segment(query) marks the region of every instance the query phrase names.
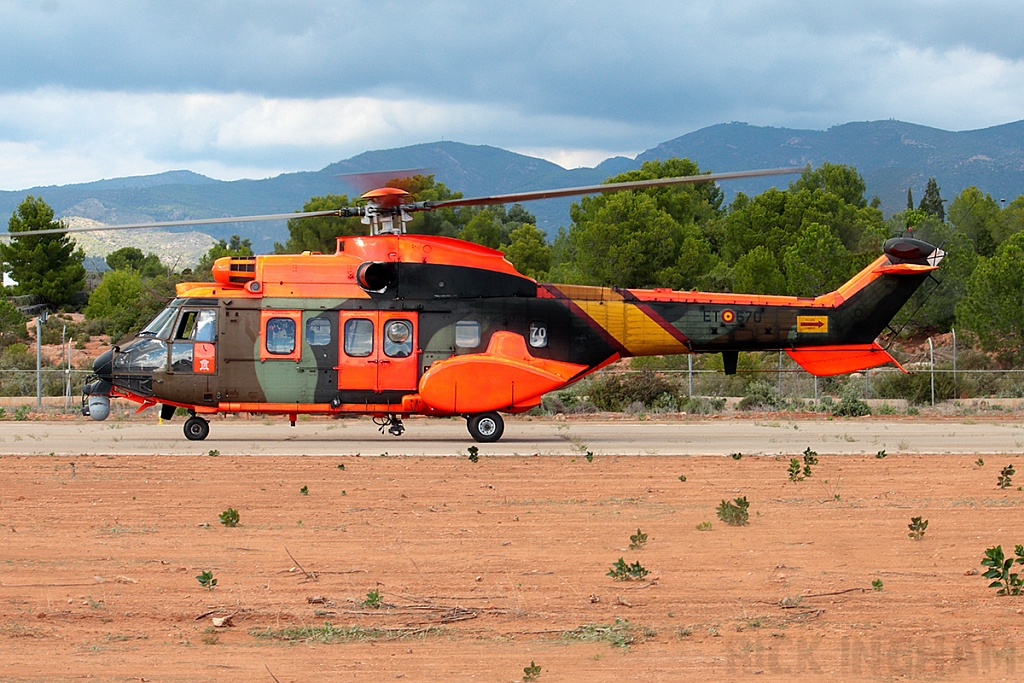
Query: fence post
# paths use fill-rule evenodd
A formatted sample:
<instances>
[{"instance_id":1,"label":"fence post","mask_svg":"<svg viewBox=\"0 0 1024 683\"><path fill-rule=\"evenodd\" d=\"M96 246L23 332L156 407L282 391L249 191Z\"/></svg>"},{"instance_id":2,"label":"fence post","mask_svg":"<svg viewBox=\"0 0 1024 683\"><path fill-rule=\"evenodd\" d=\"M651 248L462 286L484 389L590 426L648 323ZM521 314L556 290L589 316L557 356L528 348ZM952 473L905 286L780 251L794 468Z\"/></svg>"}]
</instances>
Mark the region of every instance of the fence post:
<instances>
[{"instance_id":1,"label":"fence post","mask_svg":"<svg viewBox=\"0 0 1024 683\"><path fill-rule=\"evenodd\" d=\"M782 400L782 389L783 351L780 349L779 354L778 384L778 391L779 399Z\"/></svg>"},{"instance_id":2,"label":"fence post","mask_svg":"<svg viewBox=\"0 0 1024 683\"><path fill-rule=\"evenodd\" d=\"M37 383L37 407L41 407L41 327L41 315L36 317L36 341L37 361L36 365Z\"/></svg>"},{"instance_id":3,"label":"fence post","mask_svg":"<svg viewBox=\"0 0 1024 683\"><path fill-rule=\"evenodd\" d=\"M931 404L933 408L935 404L935 375L934 352L932 339L929 337L930 362L931 368Z\"/></svg>"},{"instance_id":4,"label":"fence post","mask_svg":"<svg viewBox=\"0 0 1024 683\"><path fill-rule=\"evenodd\" d=\"M687 354L688 362L689 388L689 398L693 398L693 357L692 353Z\"/></svg>"},{"instance_id":5,"label":"fence post","mask_svg":"<svg viewBox=\"0 0 1024 683\"><path fill-rule=\"evenodd\" d=\"M957 398L957 344L955 328L952 328L953 356L953 393L954 399Z\"/></svg>"}]
</instances>

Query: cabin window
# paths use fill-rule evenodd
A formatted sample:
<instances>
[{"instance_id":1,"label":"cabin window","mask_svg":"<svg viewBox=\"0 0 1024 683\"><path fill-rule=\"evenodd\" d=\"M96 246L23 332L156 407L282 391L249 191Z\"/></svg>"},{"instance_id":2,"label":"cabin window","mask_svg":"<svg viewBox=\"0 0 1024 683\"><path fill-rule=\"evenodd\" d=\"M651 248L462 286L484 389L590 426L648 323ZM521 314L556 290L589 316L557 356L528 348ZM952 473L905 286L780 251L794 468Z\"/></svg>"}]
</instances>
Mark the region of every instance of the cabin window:
<instances>
[{"instance_id":1,"label":"cabin window","mask_svg":"<svg viewBox=\"0 0 1024 683\"><path fill-rule=\"evenodd\" d=\"M475 348L480 345L481 337L481 327L479 321L458 321L455 326L455 345L459 348Z\"/></svg>"},{"instance_id":2,"label":"cabin window","mask_svg":"<svg viewBox=\"0 0 1024 683\"><path fill-rule=\"evenodd\" d=\"M311 346L328 346L331 342L331 325L329 320L325 318L312 318L306 321L306 341Z\"/></svg>"},{"instance_id":3,"label":"cabin window","mask_svg":"<svg viewBox=\"0 0 1024 683\"><path fill-rule=\"evenodd\" d=\"M295 351L296 328L295 320L288 318L275 318L268 319L266 326L266 349L268 353L276 355L290 355Z\"/></svg>"},{"instance_id":4,"label":"cabin window","mask_svg":"<svg viewBox=\"0 0 1024 683\"><path fill-rule=\"evenodd\" d=\"M399 358L407 357L412 353L413 343L412 327L410 322L406 320L390 320L385 325L385 331L383 348L385 353L388 357Z\"/></svg>"},{"instance_id":5,"label":"cabin window","mask_svg":"<svg viewBox=\"0 0 1024 683\"><path fill-rule=\"evenodd\" d=\"M546 324L542 322L531 322L529 332L529 343L532 348L545 348L548 344L548 334Z\"/></svg>"},{"instance_id":6,"label":"cabin window","mask_svg":"<svg viewBox=\"0 0 1024 683\"><path fill-rule=\"evenodd\" d=\"M373 323L367 319L351 319L345 322L344 333L344 352L351 357L366 357L371 355L373 351Z\"/></svg>"},{"instance_id":7,"label":"cabin window","mask_svg":"<svg viewBox=\"0 0 1024 683\"><path fill-rule=\"evenodd\" d=\"M174 339L190 339L195 330L195 326L199 311L195 310L185 310L180 319Z\"/></svg>"}]
</instances>

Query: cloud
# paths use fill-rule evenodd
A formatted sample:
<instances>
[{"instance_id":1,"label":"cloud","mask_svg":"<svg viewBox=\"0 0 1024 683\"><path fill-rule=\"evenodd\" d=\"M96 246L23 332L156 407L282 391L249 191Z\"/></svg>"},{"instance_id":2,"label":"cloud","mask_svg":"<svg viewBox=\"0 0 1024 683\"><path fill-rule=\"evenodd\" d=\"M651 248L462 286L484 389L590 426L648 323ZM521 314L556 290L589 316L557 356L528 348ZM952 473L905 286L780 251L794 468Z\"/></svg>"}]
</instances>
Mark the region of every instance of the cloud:
<instances>
[{"instance_id":1,"label":"cloud","mask_svg":"<svg viewBox=\"0 0 1024 683\"><path fill-rule=\"evenodd\" d=\"M651 0L632 3L540 0L495 4L464 0L292 1L189 0L172 3L0 0L0 144L9 154L0 175L0 188L184 167L229 179L319 167L365 150L444 139L536 151L559 164L592 163L608 150L638 151L706 125L738 119L759 125L820 128L847 121L894 118L955 130L982 127L1024 118L1024 43L1016 35L1024 20L1024 4L1017 2L964 3L953 0L795 2L783 0Z\"/></svg>"}]
</instances>

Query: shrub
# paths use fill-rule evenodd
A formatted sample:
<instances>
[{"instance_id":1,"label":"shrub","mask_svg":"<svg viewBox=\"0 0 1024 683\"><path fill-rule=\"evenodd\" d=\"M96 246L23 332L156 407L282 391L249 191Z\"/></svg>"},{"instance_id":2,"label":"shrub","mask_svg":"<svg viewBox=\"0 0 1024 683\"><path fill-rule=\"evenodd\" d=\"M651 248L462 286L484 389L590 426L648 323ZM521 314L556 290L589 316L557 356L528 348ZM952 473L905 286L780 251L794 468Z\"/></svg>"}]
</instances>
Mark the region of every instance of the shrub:
<instances>
[{"instance_id":1,"label":"shrub","mask_svg":"<svg viewBox=\"0 0 1024 683\"><path fill-rule=\"evenodd\" d=\"M736 498L733 502L722 500L716 511L718 518L730 526L741 526L749 524L749 503L745 497Z\"/></svg>"},{"instance_id":2,"label":"shrub","mask_svg":"<svg viewBox=\"0 0 1024 683\"><path fill-rule=\"evenodd\" d=\"M239 523L240 518L237 510L233 508L229 507L219 515L220 522L227 527L236 527Z\"/></svg>"},{"instance_id":3,"label":"shrub","mask_svg":"<svg viewBox=\"0 0 1024 683\"><path fill-rule=\"evenodd\" d=\"M710 415L722 411L725 405L725 399L716 397L690 397L679 408L679 412L698 415Z\"/></svg>"},{"instance_id":4,"label":"shrub","mask_svg":"<svg viewBox=\"0 0 1024 683\"><path fill-rule=\"evenodd\" d=\"M780 398L776 389L772 384L764 380L757 380L752 382L748 385L746 393L737 406L741 410L777 410L784 407L784 403Z\"/></svg>"},{"instance_id":5,"label":"shrub","mask_svg":"<svg viewBox=\"0 0 1024 683\"><path fill-rule=\"evenodd\" d=\"M606 575L618 581L630 581L644 578L649 572L637 561L631 565L624 562L624 559L620 557L618 561L614 564L611 569Z\"/></svg>"},{"instance_id":6,"label":"shrub","mask_svg":"<svg viewBox=\"0 0 1024 683\"><path fill-rule=\"evenodd\" d=\"M1024 565L1024 546L1016 544L1015 549L1016 558L1006 558L1000 545L986 550L985 557L980 563L989 568L982 577L995 580L988 587L993 588L999 588L996 595L1020 595L1024 586L1024 579L1020 578L1019 574L1010 571L1015 563Z\"/></svg>"},{"instance_id":7,"label":"shrub","mask_svg":"<svg viewBox=\"0 0 1024 683\"><path fill-rule=\"evenodd\" d=\"M868 404L864 401L848 395L843 397L839 404L831 411L833 415L848 417L857 417L871 415L871 410Z\"/></svg>"},{"instance_id":8,"label":"shrub","mask_svg":"<svg viewBox=\"0 0 1024 683\"><path fill-rule=\"evenodd\" d=\"M678 389L673 382L650 371L643 371L638 373L628 373L609 374L596 378L590 383L589 398L599 409L607 411L620 411L625 406L637 402L649 407L664 394L676 395Z\"/></svg>"},{"instance_id":9,"label":"shrub","mask_svg":"<svg viewBox=\"0 0 1024 683\"><path fill-rule=\"evenodd\" d=\"M912 517L911 522L908 526L909 530L908 536L914 540L922 540L925 534L925 530L928 528L928 520L922 520L922 517Z\"/></svg>"}]
</instances>

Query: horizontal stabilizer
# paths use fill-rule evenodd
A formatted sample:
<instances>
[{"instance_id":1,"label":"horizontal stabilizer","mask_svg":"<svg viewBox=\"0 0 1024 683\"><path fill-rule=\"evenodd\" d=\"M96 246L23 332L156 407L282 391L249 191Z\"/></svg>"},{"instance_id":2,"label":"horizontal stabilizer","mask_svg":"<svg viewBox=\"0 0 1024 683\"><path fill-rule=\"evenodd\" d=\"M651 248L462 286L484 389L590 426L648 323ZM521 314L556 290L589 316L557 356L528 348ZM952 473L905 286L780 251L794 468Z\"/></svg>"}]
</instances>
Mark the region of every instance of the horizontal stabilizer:
<instances>
[{"instance_id":1,"label":"horizontal stabilizer","mask_svg":"<svg viewBox=\"0 0 1024 683\"><path fill-rule=\"evenodd\" d=\"M805 347L785 351L789 356L806 371L815 376L829 376L853 372L892 363L902 371L907 372L897 360L875 342L871 344L863 344Z\"/></svg>"}]
</instances>

